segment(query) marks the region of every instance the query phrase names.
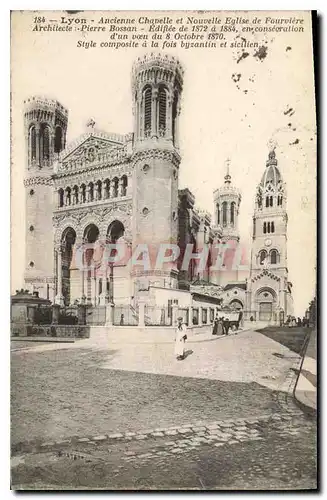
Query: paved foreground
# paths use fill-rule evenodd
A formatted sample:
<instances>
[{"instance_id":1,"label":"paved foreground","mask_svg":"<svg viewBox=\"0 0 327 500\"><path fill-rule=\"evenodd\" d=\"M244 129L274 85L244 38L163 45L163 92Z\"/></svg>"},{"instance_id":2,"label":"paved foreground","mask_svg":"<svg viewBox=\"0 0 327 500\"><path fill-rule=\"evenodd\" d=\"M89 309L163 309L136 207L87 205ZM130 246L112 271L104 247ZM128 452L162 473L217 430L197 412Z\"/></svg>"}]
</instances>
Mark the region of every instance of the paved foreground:
<instances>
[{"instance_id":1,"label":"paved foreground","mask_svg":"<svg viewBox=\"0 0 327 500\"><path fill-rule=\"evenodd\" d=\"M74 489L78 488L123 489L153 488L158 489L236 489L289 489L311 489L316 487L316 444L315 421L306 417L294 403L291 395L300 361L298 353L258 332L245 332L239 335L210 342L189 344L189 356L182 364L173 359L171 344L122 345L97 344L83 341L69 346L21 346L15 343L12 358L12 488L17 489Z\"/></svg>"}]
</instances>

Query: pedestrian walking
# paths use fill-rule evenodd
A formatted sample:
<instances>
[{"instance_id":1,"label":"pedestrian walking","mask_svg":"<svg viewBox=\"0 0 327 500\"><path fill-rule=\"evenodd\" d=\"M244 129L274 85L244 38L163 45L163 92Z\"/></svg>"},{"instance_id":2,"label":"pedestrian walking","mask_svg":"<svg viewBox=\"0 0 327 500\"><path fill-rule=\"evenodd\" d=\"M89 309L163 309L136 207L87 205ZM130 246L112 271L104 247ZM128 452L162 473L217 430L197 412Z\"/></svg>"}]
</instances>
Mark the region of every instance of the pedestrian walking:
<instances>
[{"instance_id":1,"label":"pedestrian walking","mask_svg":"<svg viewBox=\"0 0 327 500\"><path fill-rule=\"evenodd\" d=\"M218 324L218 328L217 335L223 335L224 331L223 326L223 317L221 317L220 319L219 317Z\"/></svg>"},{"instance_id":2,"label":"pedestrian walking","mask_svg":"<svg viewBox=\"0 0 327 500\"><path fill-rule=\"evenodd\" d=\"M240 310L238 316L237 326L237 330L239 330L241 325L242 325L243 313L243 312L244 311Z\"/></svg>"},{"instance_id":3,"label":"pedestrian walking","mask_svg":"<svg viewBox=\"0 0 327 500\"><path fill-rule=\"evenodd\" d=\"M214 320L213 327L212 335L217 335L218 333L218 318L217 316Z\"/></svg>"},{"instance_id":4,"label":"pedestrian walking","mask_svg":"<svg viewBox=\"0 0 327 500\"><path fill-rule=\"evenodd\" d=\"M223 324L224 329L224 333L227 337L229 330L230 326L230 322L228 317L226 317L225 319L224 317Z\"/></svg>"},{"instance_id":5,"label":"pedestrian walking","mask_svg":"<svg viewBox=\"0 0 327 500\"><path fill-rule=\"evenodd\" d=\"M175 349L175 353L177 360L183 360L185 357L185 353L184 349L185 345L185 341L187 340L186 330L186 326L183 322L183 318L179 317L177 321L178 321L177 328L176 328Z\"/></svg>"}]
</instances>

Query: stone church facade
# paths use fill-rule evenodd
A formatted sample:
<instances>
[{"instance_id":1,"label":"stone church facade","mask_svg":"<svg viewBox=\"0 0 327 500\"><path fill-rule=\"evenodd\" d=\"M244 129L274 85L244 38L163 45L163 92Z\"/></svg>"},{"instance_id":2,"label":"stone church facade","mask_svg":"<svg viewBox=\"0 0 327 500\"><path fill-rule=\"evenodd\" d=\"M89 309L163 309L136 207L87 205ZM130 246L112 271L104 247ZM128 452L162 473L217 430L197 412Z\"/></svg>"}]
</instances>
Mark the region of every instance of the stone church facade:
<instances>
[{"instance_id":1,"label":"stone church facade","mask_svg":"<svg viewBox=\"0 0 327 500\"><path fill-rule=\"evenodd\" d=\"M250 273L221 262L218 266L222 244L236 247L221 254L235 253L239 247L238 219L242 195L232 184L228 169L222 187L214 192L214 221L209 213L195 207L195 196L187 189L179 189L179 174L181 158L179 148L179 119L183 86L183 68L174 57L151 55L137 60L132 69L132 95L134 123L134 132L126 135L109 134L96 130L91 120L89 131L67 146L68 111L56 100L34 97L25 101L26 173L24 181L26 193L26 260L25 283L28 288L39 291L40 296L62 305L82 301L97 306L111 302L135 307L140 297L156 304L164 305L172 301L189 308L195 300L217 306L223 300L224 304L250 311L257 311L261 319L267 319L281 309L287 315L291 305L291 286L287 279L287 257L286 253L287 231L286 190L280 174L274 152L270 153L263 179L257 188ZM129 258L100 268L95 264L103 259L103 249L112 244L120 245L128 256L134 255L135 249L147 246L151 265L147 269L136 262L131 267ZM153 264L161 244L178 246L180 255L175 261L159 267ZM208 257L204 266L199 266L199 259L192 259L186 270L181 263L190 244L197 255L208 249ZM80 265L78 249L82 249L84 267Z\"/></svg>"}]
</instances>

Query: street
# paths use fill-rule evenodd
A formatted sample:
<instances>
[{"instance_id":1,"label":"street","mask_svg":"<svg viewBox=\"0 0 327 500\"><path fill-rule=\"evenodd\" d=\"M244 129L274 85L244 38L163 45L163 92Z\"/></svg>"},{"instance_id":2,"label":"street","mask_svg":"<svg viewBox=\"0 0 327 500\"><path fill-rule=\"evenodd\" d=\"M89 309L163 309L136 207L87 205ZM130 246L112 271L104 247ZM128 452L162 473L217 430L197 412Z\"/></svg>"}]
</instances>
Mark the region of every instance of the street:
<instances>
[{"instance_id":1,"label":"street","mask_svg":"<svg viewBox=\"0 0 327 500\"><path fill-rule=\"evenodd\" d=\"M181 364L173 358L173 344L168 342L127 342L79 341L72 344L37 344L12 342L12 489L98 489L316 489L316 423L314 418L305 414L294 402L292 392L301 358L299 354L307 332L300 328L292 330L292 341L288 348L287 331L265 332L244 331L237 335L197 342L190 339L187 347L189 354Z\"/></svg>"}]
</instances>

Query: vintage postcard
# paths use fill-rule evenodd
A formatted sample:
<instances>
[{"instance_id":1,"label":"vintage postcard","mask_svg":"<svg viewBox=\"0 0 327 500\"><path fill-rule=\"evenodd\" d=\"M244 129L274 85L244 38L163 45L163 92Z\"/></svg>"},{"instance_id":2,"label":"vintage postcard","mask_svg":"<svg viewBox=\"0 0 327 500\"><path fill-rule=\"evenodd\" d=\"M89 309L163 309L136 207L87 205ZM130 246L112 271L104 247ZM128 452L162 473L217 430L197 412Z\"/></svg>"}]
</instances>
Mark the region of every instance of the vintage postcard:
<instances>
[{"instance_id":1,"label":"vintage postcard","mask_svg":"<svg viewBox=\"0 0 327 500\"><path fill-rule=\"evenodd\" d=\"M11 490L317 490L316 405L317 378L316 315L316 128L314 44L317 23L315 12L301 11L11 11Z\"/></svg>"}]
</instances>

